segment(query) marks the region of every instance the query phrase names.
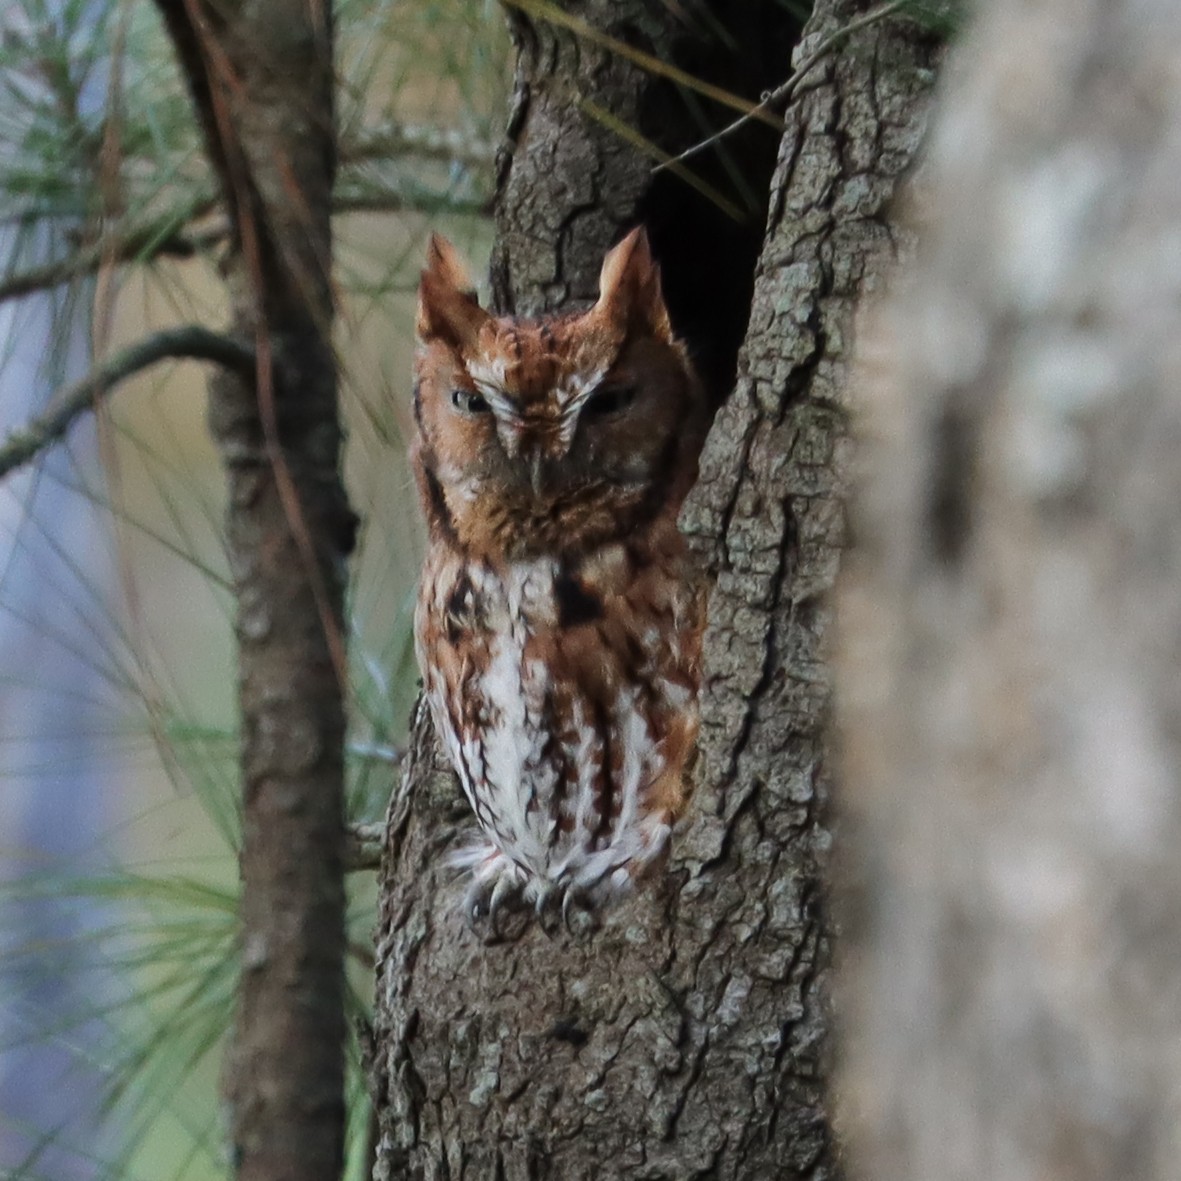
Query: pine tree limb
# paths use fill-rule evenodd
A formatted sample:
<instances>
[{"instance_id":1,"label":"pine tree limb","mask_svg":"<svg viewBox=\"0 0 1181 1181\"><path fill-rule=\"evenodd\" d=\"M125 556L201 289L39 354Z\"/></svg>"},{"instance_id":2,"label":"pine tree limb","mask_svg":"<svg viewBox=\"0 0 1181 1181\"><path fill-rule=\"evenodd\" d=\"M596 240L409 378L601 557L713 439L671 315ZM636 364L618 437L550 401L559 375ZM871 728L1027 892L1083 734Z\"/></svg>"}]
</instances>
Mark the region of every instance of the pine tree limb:
<instances>
[{"instance_id":1,"label":"pine tree limb","mask_svg":"<svg viewBox=\"0 0 1181 1181\"><path fill-rule=\"evenodd\" d=\"M758 104L715 133L696 143L676 156L661 162L652 169L654 174L666 169L671 169L737 131L755 118L766 119L778 107L792 98L807 74L854 33L870 26L902 9L909 0L887 0L872 10L840 27L824 38L784 83L767 93Z\"/></svg>"},{"instance_id":2,"label":"pine tree limb","mask_svg":"<svg viewBox=\"0 0 1181 1181\"><path fill-rule=\"evenodd\" d=\"M162 257L186 259L217 246L228 238L230 230L227 220L221 216L206 220L200 227L163 233L158 225L139 226L118 237L86 245L57 261L0 277L0 303L52 288L95 273L104 265L120 265L134 262L147 263ZM478 197L450 197L445 193L401 191L373 186L370 192L359 188L336 194L333 203L333 214L413 212L478 214L487 212L488 200Z\"/></svg>"},{"instance_id":3,"label":"pine tree limb","mask_svg":"<svg viewBox=\"0 0 1181 1181\"><path fill-rule=\"evenodd\" d=\"M58 393L51 409L22 428L12 431L0 446L0 480L27 463L65 435L77 418L91 410L120 383L158 362L167 359L189 359L211 361L242 374L252 374L255 362L254 350L248 344L197 325L189 325L156 333L109 357L83 378Z\"/></svg>"}]
</instances>

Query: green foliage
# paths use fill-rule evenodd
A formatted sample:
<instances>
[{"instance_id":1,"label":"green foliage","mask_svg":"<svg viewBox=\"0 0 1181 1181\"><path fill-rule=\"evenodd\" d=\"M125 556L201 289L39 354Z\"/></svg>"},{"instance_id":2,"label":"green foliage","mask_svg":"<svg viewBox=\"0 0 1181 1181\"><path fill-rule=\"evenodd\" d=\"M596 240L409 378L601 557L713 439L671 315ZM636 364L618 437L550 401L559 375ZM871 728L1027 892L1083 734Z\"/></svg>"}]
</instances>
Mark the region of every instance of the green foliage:
<instances>
[{"instance_id":1,"label":"green foliage","mask_svg":"<svg viewBox=\"0 0 1181 1181\"><path fill-rule=\"evenodd\" d=\"M48 548L60 572L43 593L87 637L75 654L97 675L103 703L97 739L118 774L117 821L78 866L47 863L4 847L0 916L44 904L87 912L87 922L61 943L0 929L9 980L52 981L86 972L94 991L66 1013L36 1006L4 1029L0 1054L35 1040L100 1073L105 1132L96 1143L69 1126L22 1129L32 1147L14 1177L46 1178L50 1148L67 1148L105 1178L202 1179L226 1176L225 1133L218 1101L218 1062L235 1009L240 812L231 651L233 602L220 528L224 492L190 397L154 375L113 400L105 425L105 462L43 467L23 489L20 522L1 538L15 553L29 535ZM427 226L440 222L477 257L486 249L485 214L509 81L507 37L499 11L480 0L416 0L408 5L346 0L338 4L340 165L337 193L343 407L354 429L347 459L350 494L365 523L349 592L351 680L346 802L350 821L375 822L384 815L416 686L410 627L417 530L403 459L413 291ZM0 305L52 287L63 325L90 300L99 349L114 323L184 319L216 324L223 311L214 271L226 228L190 104L153 6L93 0L19 0L7 10L0 46L0 227L10 248L0 263ZM98 511L115 541L115 579L101 572L40 514L32 490L47 480ZM349 881L349 1017L361 1021L370 1007L373 878L357 873ZM357 1045L349 1044L348 1178L368 1176L370 1120ZM0 698L26 703L47 695L35 668L10 668L0 678ZM57 688L36 738L72 733L71 700ZM27 616L0 569L0 614L46 632L55 625ZM18 765L0 737L0 791L39 770ZM101 280L117 265L122 294Z\"/></svg>"},{"instance_id":2,"label":"green foliage","mask_svg":"<svg viewBox=\"0 0 1181 1181\"><path fill-rule=\"evenodd\" d=\"M178 727L168 736L177 772L188 777L212 826L229 830L233 843L187 867L181 860L135 869L115 864L88 874L74 875L55 867L23 875L0 895L1 901L74 900L102 916L78 937L57 945L35 940L13 949L7 965L11 980L25 974L52 980L88 964L98 966L102 987L93 1002L49 1024L30 1022L27 1036L68 1042L83 1030L88 1054L101 1066L105 1084L100 1103L113 1133L106 1155L96 1162L111 1177L215 1177L225 1169L223 1133L215 1100L216 1059L224 1046L234 1008L238 968L236 785L230 775L207 775L204 753L217 746L230 753L236 744L232 733ZM354 888L349 915L349 941L353 949L348 993L350 1029L367 1016L371 962L363 952L373 920L372 889ZM367 1177L368 1103L357 1044L349 1040L347 1088L350 1101L347 1177ZM371 807L376 802L372 793L362 801ZM361 751L358 764L373 757Z\"/></svg>"},{"instance_id":3,"label":"green foliage","mask_svg":"<svg viewBox=\"0 0 1181 1181\"><path fill-rule=\"evenodd\" d=\"M950 41L958 37L964 27L970 13L969 0L908 0L901 10L908 17L942 39Z\"/></svg>"}]
</instances>

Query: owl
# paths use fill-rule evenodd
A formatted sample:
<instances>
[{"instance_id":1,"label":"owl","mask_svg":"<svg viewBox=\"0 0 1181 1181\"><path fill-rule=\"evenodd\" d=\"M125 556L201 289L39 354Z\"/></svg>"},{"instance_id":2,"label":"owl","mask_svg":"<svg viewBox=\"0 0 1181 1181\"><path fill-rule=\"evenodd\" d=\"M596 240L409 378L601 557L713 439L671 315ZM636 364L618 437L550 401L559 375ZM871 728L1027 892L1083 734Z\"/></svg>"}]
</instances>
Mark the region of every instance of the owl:
<instances>
[{"instance_id":1,"label":"owl","mask_svg":"<svg viewBox=\"0 0 1181 1181\"><path fill-rule=\"evenodd\" d=\"M464 906L470 919L492 918L507 900L569 921L572 903L592 914L659 864L687 797L686 776L698 729L703 592L676 524L678 510L693 481L706 420L704 395L682 344L674 336L646 234L640 227L606 255L598 300L588 311L529 319L496 316L481 308L455 251L442 237L433 236L419 288L412 463L429 536L415 617L416 651L433 720L481 831L478 841L454 857L472 875Z\"/></svg>"}]
</instances>

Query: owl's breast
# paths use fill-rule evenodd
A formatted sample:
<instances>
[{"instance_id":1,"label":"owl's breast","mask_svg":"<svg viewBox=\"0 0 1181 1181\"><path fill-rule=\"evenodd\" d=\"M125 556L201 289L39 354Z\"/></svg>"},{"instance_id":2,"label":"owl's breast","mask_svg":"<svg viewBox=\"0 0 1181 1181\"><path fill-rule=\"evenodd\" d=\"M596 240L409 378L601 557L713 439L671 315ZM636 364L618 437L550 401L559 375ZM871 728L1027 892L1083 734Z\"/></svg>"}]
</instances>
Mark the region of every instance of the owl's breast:
<instances>
[{"instance_id":1,"label":"owl's breast","mask_svg":"<svg viewBox=\"0 0 1181 1181\"><path fill-rule=\"evenodd\" d=\"M479 823L502 852L530 877L590 890L607 881L616 888L663 850L671 825L684 801L683 769L696 735L701 627L695 594L678 561L661 570L620 546L580 562L546 558L495 566L442 553L428 558L416 616L416 644L434 719Z\"/></svg>"}]
</instances>

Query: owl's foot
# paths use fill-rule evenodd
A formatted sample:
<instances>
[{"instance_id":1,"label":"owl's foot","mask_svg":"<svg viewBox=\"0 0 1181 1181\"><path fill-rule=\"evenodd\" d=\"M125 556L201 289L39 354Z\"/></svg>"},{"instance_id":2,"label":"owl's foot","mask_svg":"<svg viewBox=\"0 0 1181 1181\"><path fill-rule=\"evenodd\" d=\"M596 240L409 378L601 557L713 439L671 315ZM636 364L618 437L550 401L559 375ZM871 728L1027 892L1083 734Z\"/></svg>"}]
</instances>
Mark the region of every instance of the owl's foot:
<instances>
[{"instance_id":1,"label":"owl's foot","mask_svg":"<svg viewBox=\"0 0 1181 1181\"><path fill-rule=\"evenodd\" d=\"M545 934L552 938L564 931L574 938L584 938L600 928L600 912L606 903L631 890L631 878L626 868L616 866L597 878L575 877L563 870L555 877L545 877L532 873L491 843L479 843L458 852L450 858L453 865L470 871L471 879L463 901L463 912L471 930L487 943L511 942L521 937L533 916Z\"/></svg>"},{"instance_id":2,"label":"owl's foot","mask_svg":"<svg viewBox=\"0 0 1181 1181\"><path fill-rule=\"evenodd\" d=\"M463 912L470 928L485 942L496 943L519 937L524 929L507 931L503 929L503 922L511 913L524 913L523 901L527 877L523 870L494 846L488 845L465 851L455 858L456 863L471 869L473 876L464 898Z\"/></svg>"},{"instance_id":3,"label":"owl's foot","mask_svg":"<svg viewBox=\"0 0 1181 1181\"><path fill-rule=\"evenodd\" d=\"M587 892L569 883L551 882L542 883L535 899L534 910L539 925L544 933L552 939L563 927L570 936L577 938L584 937L594 932L599 926L594 900Z\"/></svg>"}]
</instances>

